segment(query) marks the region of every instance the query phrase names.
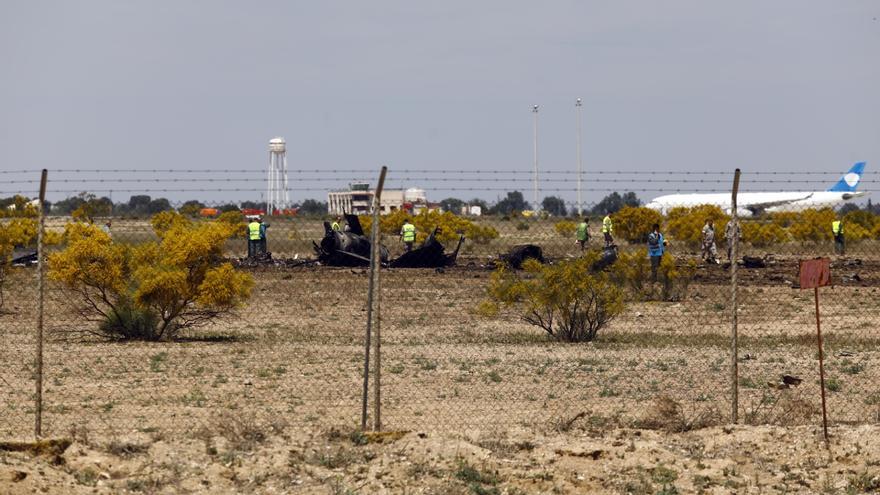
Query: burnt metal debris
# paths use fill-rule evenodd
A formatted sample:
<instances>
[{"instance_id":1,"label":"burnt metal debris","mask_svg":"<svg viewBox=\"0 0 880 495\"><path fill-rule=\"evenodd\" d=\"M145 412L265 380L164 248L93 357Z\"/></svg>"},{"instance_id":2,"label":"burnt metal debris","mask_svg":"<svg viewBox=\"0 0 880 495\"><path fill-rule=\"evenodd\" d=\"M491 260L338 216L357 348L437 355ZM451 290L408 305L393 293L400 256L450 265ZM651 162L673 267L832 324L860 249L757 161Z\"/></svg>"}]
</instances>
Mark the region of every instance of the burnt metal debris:
<instances>
[{"instance_id":1,"label":"burnt metal debris","mask_svg":"<svg viewBox=\"0 0 880 495\"><path fill-rule=\"evenodd\" d=\"M345 219L347 226L346 231L334 231L329 222L324 221L325 234L319 244L313 242L314 248L319 261L323 264L331 266L343 266L347 267L362 266L368 266L369 262L371 243L369 238L365 235L357 215L345 214ZM384 263L388 261L388 249L380 245L380 261Z\"/></svg>"},{"instance_id":2,"label":"burnt metal debris","mask_svg":"<svg viewBox=\"0 0 880 495\"><path fill-rule=\"evenodd\" d=\"M541 263L546 263L546 260L543 255L543 251L541 247L533 244L521 244L512 247L507 254L501 256L499 261L514 269L521 269L524 262L528 259L533 259Z\"/></svg>"},{"instance_id":3,"label":"burnt metal debris","mask_svg":"<svg viewBox=\"0 0 880 495\"><path fill-rule=\"evenodd\" d=\"M389 266L393 268L437 268L451 266L455 264L460 248L464 240L464 236L460 235L457 246L451 254L445 254L445 247L435 238L440 231L438 226L419 247L403 254L390 262Z\"/></svg>"},{"instance_id":4,"label":"burnt metal debris","mask_svg":"<svg viewBox=\"0 0 880 495\"><path fill-rule=\"evenodd\" d=\"M602 251L602 253L599 258L591 266L591 272L599 272L612 265L618 259L618 251L616 245L611 245L605 247Z\"/></svg>"}]
</instances>

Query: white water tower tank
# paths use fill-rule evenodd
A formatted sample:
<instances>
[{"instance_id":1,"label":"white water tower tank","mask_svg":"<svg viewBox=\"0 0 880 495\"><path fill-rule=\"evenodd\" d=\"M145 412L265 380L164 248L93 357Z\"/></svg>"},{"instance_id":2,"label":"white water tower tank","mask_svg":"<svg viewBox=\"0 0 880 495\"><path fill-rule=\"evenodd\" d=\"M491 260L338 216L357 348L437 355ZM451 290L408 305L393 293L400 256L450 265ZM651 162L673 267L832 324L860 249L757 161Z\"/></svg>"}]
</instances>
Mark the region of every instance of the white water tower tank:
<instances>
[{"instance_id":1,"label":"white water tower tank","mask_svg":"<svg viewBox=\"0 0 880 495\"><path fill-rule=\"evenodd\" d=\"M269 145L270 152L279 153L286 152L286 143L284 139L285 138L277 137L270 140Z\"/></svg>"},{"instance_id":2,"label":"white water tower tank","mask_svg":"<svg viewBox=\"0 0 880 495\"><path fill-rule=\"evenodd\" d=\"M427 203L426 194L425 190L417 188L408 188L404 193L404 202L416 204L423 204Z\"/></svg>"}]
</instances>

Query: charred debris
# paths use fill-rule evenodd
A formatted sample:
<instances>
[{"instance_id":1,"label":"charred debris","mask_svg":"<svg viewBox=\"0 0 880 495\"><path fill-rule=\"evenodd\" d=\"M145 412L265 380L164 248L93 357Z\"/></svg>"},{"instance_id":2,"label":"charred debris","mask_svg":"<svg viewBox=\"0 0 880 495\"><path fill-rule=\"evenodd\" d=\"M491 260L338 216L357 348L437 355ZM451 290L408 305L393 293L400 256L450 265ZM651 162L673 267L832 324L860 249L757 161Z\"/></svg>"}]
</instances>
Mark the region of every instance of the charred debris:
<instances>
[{"instance_id":1,"label":"charred debris","mask_svg":"<svg viewBox=\"0 0 880 495\"><path fill-rule=\"evenodd\" d=\"M367 266L369 262L371 246L371 241L365 234L357 216L345 214L346 230L342 231L333 230L329 222L324 222L325 234L319 243L313 243L316 255L322 265L345 267ZM380 245L380 260L383 265L395 268L440 268L454 265L465 237L461 235L453 252L447 254L444 245L436 238L440 228L436 228L419 247L405 253L389 262L389 253L386 247Z\"/></svg>"}]
</instances>

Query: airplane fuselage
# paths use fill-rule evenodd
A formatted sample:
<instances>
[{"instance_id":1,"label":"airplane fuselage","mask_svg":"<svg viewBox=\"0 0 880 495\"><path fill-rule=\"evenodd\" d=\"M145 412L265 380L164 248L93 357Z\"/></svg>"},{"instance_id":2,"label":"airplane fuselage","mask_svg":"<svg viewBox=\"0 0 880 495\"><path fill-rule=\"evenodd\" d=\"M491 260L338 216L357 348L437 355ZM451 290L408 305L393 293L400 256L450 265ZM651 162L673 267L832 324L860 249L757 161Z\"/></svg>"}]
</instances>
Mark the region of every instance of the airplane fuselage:
<instances>
[{"instance_id":1,"label":"airplane fuselage","mask_svg":"<svg viewBox=\"0 0 880 495\"><path fill-rule=\"evenodd\" d=\"M767 192L739 193L737 199L737 213L741 216L749 216L762 212L803 211L807 209L816 209L834 207L842 203L865 195L865 192L813 191L815 192ZM675 207L692 207L707 204L717 206L729 214L732 208L731 195L727 193L715 193L711 194L678 194L661 196L653 200L645 206L665 214Z\"/></svg>"}]
</instances>

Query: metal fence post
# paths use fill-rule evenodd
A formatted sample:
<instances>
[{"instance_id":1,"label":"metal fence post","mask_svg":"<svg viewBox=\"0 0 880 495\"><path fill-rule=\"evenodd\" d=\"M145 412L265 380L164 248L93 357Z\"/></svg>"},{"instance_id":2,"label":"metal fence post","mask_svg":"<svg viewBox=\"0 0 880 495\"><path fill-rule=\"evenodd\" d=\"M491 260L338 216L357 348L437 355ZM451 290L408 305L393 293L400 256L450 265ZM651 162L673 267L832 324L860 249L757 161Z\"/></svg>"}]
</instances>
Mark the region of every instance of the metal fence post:
<instances>
[{"instance_id":1,"label":"metal fence post","mask_svg":"<svg viewBox=\"0 0 880 495\"><path fill-rule=\"evenodd\" d=\"M367 424L367 418L369 383L369 361L371 345L373 302L378 258L380 254L378 243L379 239L378 233L380 228L379 217L379 200L387 171L387 167L383 166L381 170L378 184L374 195L371 234L371 240L367 308L367 320L365 342L365 351L363 383L361 429L365 431ZM375 396L379 396L378 390Z\"/></svg>"},{"instance_id":2,"label":"metal fence post","mask_svg":"<svg viewBox=\"0 0 880 495\"><path fill-rule=\"evenodd\" d=\"M740 169L736 168L735 173L731 201L731 222L733 222L732 239L726 239L730 243L731 281L731 295L732 317L731 342L731 420L735 425L738 421L738 314L737 291L738 286L737 279L737 251L739 236L739 230L737 210L737 198L740 176Z\"/></svg>"},{"instance_id":3,"label":"metal fence post","mask_svg":"<svg viewBox=\"0 0 880 495\"><path fill-rule=\"evenodd\" d=\"M47 169L43 169L40 182L37 242L37 260L38 266L37 281L38 297L35 366L36 370L35 383L35 436L38 440L42 435L42 407L43 357L43 322L44 300L44 257L43 240L45 224L44 206L47 177Z\"/></svg>"}]
</instances>

